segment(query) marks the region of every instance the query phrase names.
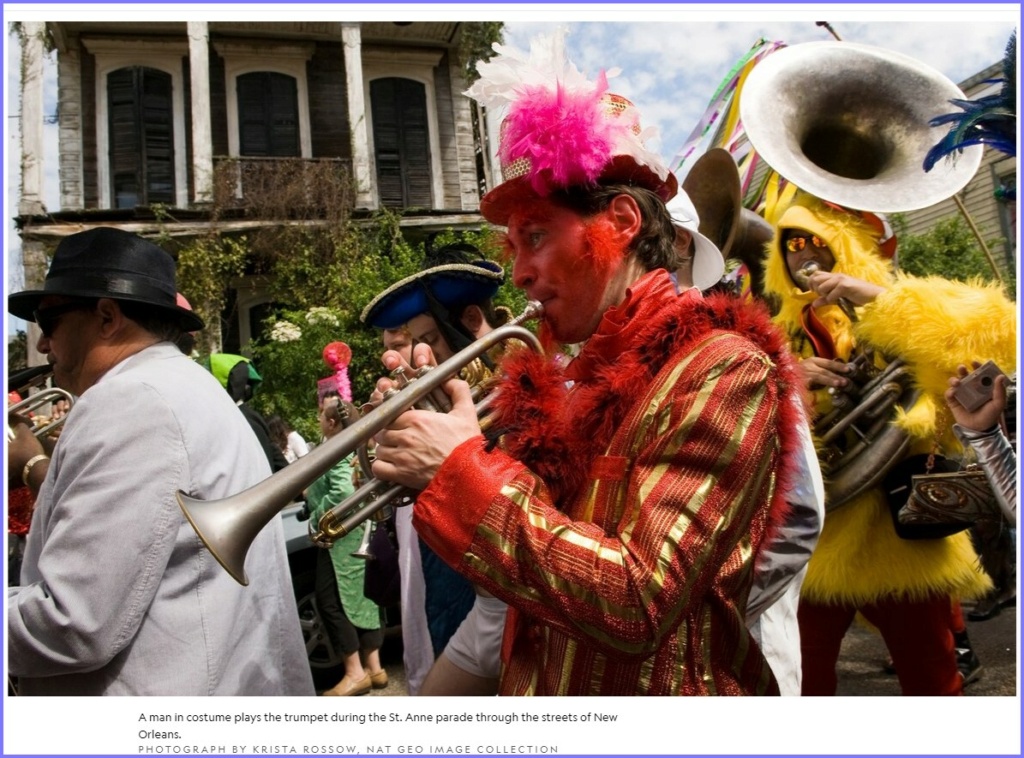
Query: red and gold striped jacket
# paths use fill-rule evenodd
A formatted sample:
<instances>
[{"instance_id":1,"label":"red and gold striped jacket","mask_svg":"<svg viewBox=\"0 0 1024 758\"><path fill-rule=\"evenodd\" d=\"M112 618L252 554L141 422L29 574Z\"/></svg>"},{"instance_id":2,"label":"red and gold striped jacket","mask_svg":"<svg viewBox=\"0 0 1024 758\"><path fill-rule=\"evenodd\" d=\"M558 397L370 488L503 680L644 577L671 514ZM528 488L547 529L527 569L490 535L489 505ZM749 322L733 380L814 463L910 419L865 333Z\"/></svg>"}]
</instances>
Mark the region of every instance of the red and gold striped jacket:
<instances>
[{"instance_id":1,"label":"red and gold striped jacket","mask_svg":"<svg viewBox=\"0 0 1024 758\"><path fill-rule=\"evenodd\" d=\"M493 429L502 435L500 447L481 437L458 446L417 500L413 517L418 533L452 566L511 606L503 642L502 695L777 694L777 687L767 663L746 630L744 614L755 558L768 530L784 516L783 492L796 444L793 363L781 334L771 325L767 311L726 297L677 296L670 277L660 269L636 281L624 302L606 314L596 333L567 369L539 355L519 354L506 360Z\"/></svg>"}]
</instances>

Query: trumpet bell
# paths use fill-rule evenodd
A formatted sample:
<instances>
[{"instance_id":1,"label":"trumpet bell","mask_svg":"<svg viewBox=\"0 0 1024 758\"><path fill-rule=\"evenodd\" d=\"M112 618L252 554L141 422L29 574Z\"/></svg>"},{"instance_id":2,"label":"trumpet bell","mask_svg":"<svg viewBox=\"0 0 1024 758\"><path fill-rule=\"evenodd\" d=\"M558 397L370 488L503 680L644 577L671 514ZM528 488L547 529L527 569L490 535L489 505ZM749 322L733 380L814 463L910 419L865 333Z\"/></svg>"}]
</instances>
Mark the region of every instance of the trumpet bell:
<instances>
[{"instance_id":1,"label":"trumpet bell","mask_svg":"<svg viewBox=\"0 0 1024 758\"><path fill-rule=\"evenodd\" d=\"M929 126L930 120L951 110L950 99L965 99L964 93L940 72L911 57L880 48L848 42L809 42L778 50L753 67L741 94L740 117L753 147L772 168L796 186L824 200L858 210L874 212L911 211L936 204L962 189L974 177L984 152L981 146L968 147L953 161L944 161L926 173L922 164L927 153L944 135L944 128Z\"/></svg>"},{"instance_id":2,"label":"trumpet bell","mask_svg":"<svg viewBox=\"0 0 1024 758\"><path fill-rule=\"evenodd\" d=\"M180 508L197 535L220 565L242 586L250 584L244 569L245 558L250 545L268 521L263 519L263 514L254 513L249 500L235 496L216 501L205 501L191 497L180 491L175 494Z\"/></svg>"}]
</instances>

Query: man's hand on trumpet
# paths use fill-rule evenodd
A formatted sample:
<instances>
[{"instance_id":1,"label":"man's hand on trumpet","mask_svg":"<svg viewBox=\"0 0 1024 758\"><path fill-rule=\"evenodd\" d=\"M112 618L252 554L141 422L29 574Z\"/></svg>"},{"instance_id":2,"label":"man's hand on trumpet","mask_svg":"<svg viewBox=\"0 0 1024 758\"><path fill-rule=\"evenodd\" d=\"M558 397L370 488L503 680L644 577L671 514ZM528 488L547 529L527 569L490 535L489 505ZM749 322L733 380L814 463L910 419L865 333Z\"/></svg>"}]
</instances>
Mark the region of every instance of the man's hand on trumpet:
<instances>
[{"instance_id":1,"label":"man's hand on trumpet","mask_svg":"<svg viewBox=\"0 0 1024 758\"><path fill-rule=\"evenodd\" d=\"M376 436L375 459L372 466L373 475L377 478L398 483L416 489L423 489L428 485L439 467L453 450L464 442L481 434L476 410L469 385L460 379L453 378L442 384L442 390L451 402L451 410L442 413L416 409L406 411ZM429 345L420 344L415 346L413 353L414 364L418 367L437 365ZM381 359L390 371L403 367L409 377L415 374L396 351L387 351ZM380 379L370 403L379 404L387 390L398 387L392 379Z\"/></svg>"}]
</instances>

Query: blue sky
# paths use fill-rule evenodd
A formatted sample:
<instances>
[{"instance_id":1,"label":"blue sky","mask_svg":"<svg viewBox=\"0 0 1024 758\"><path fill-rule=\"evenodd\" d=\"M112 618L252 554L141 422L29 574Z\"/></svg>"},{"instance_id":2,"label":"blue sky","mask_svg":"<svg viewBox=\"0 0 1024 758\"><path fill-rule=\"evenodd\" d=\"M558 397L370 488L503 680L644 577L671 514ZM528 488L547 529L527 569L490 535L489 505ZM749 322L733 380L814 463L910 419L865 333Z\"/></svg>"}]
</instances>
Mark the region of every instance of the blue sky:
<instances>
[{"instance_id":1,"label":"blue sky","mask_svg":"<svg viewBox=\"0 0 1024 758\"><path fill-rule=\"evenodd\" d=\"M828 21L844 41L877 46L908 55L934 67L957 84L1001 59L1015 23L953 21L949 22L843 20L844 14L816 10L805 20L778 20L768 13L762 21L658 21L602 23L596 22L563 24L569 31L566 42L570 57L591 79L601 68L620 67L623 73L611 81L611 89L631 99L638 106L646 124L656 125L661 133L660 151L667 161L679 150L704 112L714 92L736 62L761 38L790 44L835 40L827 30L816 25L815 20ZM531 37L554 26L547 23L510 23L505 41L526 51Z\"/></svg>"},{"instance_id":2,"label":"blue sky","mask_svg":"<svg viewBox=\"0 0 1024 758\"><path fill-rule=\"evenodd\" d=\"M571 60L591 79L602 69L621 68L621 74L610 82L613 90L631 99L639 108L646 126L657 126L661 138L654 146L668 162L678 152L707 107L717 87L736 62L760 39L791 44L835 39L814 22L825 19L845 41L878 46L914 57L958 83L999 60L1016 22L1018 6L944 5L805 6L589 5L498 6L491 4L440 6L411 4L402 6L361 6L367 18L386 12L408 19L474 18L503 20L506 24L505 43L526 51L533 36L560 26L567 28L566 42ZM17 159L8 162L8 285L11 291L21 288L20 247L9 218L16 212ZM17 103L18 46L7 44L7 156L17 157ZM193 5L187 12L167 6L166 17L178 19L241 13L274 21L275 15L259 6L228 5L211 12L213 6ZM49 209L58 208L56 125L46 128L45 184L44 201ZM101 13L105 8L118 19L149 17L161 6L68 6L61 14ZM334 17L339 6L289 6L289 19ZM54 66L46 68L46 114L55 113L56 81ZM7 19L19 18L16 6L4 6Z\"/></svg>"}]
</instances>

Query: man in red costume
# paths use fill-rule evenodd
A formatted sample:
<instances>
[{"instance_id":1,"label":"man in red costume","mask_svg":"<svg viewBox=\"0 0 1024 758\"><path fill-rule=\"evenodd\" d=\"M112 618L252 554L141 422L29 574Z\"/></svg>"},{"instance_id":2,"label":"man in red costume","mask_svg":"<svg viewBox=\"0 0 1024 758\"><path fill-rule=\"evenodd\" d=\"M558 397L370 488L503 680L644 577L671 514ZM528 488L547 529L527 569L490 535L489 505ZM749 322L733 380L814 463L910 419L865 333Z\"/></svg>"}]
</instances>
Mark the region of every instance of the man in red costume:
<instances>
[{"instance_id":1,"label":"man in red costume","mask_svg":"<svg viewBox=\"0 0 1024 758\"><path fill-rule=\"evenodd\" d=\"M541 332L547 345L582 344L571 363L528 352L507 356L487 437L481 433L468 385L455 379L444 385L454 404L449 414L410 410L379 435L374 475L423 489L413 509L417 531L448 563L510 606L503 642L501 695L777 694L775 679L743 622L758 550L783 514L795 447L795 370L781 334L770 325L768 314L723 295L703 299L696 289L678 295L669 272L678 267L672 222L663 202L677 193L676 179L640 142L639 117L631 103L607 92L604 76L591 86L567 63L542 86L519 88L502 131L503 183L483 197L480 210L490 222L507 227L514 283L545 308ZM480 67L486 83L494 65L524 65L504 56ZM413 351L417 365L433 359L422 344Z\"/></svg>"}]
</instances>

